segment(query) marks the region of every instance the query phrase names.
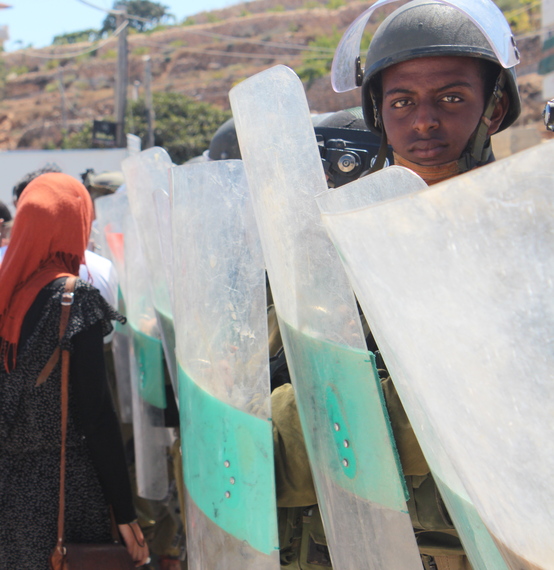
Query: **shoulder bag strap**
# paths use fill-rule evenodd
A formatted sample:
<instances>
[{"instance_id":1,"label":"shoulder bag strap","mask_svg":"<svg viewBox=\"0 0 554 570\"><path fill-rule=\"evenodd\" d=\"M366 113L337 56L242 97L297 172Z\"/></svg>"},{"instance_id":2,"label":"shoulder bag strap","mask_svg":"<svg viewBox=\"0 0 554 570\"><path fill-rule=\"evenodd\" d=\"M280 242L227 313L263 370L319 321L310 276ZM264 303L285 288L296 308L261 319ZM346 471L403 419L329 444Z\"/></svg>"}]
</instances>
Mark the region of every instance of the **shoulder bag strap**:
<instances>
[{"instance_id":1,"label":"shoulder bag strap","mask_svg":"<svg viewBox=\"0 0 554 570\"><path fill-rule=\"evenodd\" d=\"M69 359L70 355L69 350L62 350L61 391L61 448L60 471L60 487L59 502L58 525L58 537L56 547L61 555L64 555L64 548L63 544L64 528L65 488L65 470L68 402ZM67 279L61 303L62 307L59 336L60 340L63 338L69 319L70 311L73 300L76 277L72 276Z\"/></svg>"},{"instance_id":2,"label":"shoulder bag strap","mask_svg":"<svg viewBox=\"0 0 554 570\"><path fill-rule=\"evenodd\" d=\"M70 354L68 350L62 350L61 391L61 443L60 466L60 485L59 502L58 525L58 535L56 548L61 556L65 556L65 548L63 544L64 536L65 487L66 444L67 432L68 404L68 394L69 374ZM74 288L77 277L69 277L66 282L64 292L62 296L62 310L60 322L60 327L59 338L62 339L68 324L71 306L73 304ZM115 542L119 541L119 535L113 512L110 506L112 540Z\"/></svg>"},{"instance_id":3,"label":"shoulder bag strap","mask_svg":"<svg viewBox=\"0 0 554 570\"><path fill-rule=\"evenodd\" d=\"M59 341L62 339L69 320L70 307L73 302L74 288L77 277L73 276L66 280L64 292L62 295L62 308L59 333ZM39 375L37 380L35 386L39 386L45 382L58 362L60 353L60 348L58 345Z\"/></svg>"}]
</instances>

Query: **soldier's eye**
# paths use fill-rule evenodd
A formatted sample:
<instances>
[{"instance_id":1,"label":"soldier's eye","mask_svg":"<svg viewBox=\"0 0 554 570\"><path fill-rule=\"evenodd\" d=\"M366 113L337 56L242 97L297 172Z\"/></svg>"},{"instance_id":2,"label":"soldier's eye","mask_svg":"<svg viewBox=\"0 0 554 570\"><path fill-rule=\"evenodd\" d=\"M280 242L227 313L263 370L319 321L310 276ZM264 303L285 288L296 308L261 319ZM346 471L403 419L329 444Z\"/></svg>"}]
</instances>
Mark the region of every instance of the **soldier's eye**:
<instances>
[{"instance_id":1,"label":"soldier's eye","mask_svg":"<svg viewBox=\"0 0 554 570\"><path fill-rule=\"evenodd\" d=\"M410 101L407 99L400 99L402 100L397 100L393 102L392 102L391 106L394 108L401 108L405 107L410 104Z\"/></svg>"},{"instance_id":2,"label":"soldier's eye","mask_svg":"<svg viewBox=\"0 0 554 570\"><path fill-rule=\"evenodd\" d=\"M461 102L462 100L462 98L458 96L454 95L446 95L442 97L441 100L442 101L449 103L454 103Z\"/></svg>"}]
</instances>

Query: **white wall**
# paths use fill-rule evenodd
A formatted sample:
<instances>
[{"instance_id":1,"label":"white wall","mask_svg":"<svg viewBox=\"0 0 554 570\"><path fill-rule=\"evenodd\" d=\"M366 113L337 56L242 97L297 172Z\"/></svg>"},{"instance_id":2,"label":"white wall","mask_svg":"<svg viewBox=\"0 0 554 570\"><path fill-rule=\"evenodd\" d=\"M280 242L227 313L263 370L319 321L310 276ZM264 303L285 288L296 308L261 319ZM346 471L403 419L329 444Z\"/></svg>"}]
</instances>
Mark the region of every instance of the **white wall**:
<instances>
[{"instance_id":1,"label":"white wall","mask_svg":"<svg viewBox=\"0 0 554 570\"><path fill-rule=\"evenodd\" d=\"M543 98L545 101L550 100L554 98L554 72L543 76Z\"/></svg>"},{"instance_id":2,"label":"white wall","mask_svg":"<svg viewBox=\"0 0 554 570\"><path fill-rule=\"evenodd\" d=\"M544 27L554 23L554 0L542 0L542 26Z\"/></svg>"},{"instance_id":3,"label":"white wall","mask_svg":"<svg viewBox=\"0 0 554 570\"><path fill-rule=\"evenodd\" d=\"M108 171L121 170L121 161L128 156L128 150L124 148L115 149L91 149L59 150L26 150L0 151L0 198L13 212L12 195L12 188L25 174L42 167L49 163L54 163L60 167L63 172L73 176L81 181L80 175L88 168L93 168L98 173Z\"/></svg>"}]
</instances>

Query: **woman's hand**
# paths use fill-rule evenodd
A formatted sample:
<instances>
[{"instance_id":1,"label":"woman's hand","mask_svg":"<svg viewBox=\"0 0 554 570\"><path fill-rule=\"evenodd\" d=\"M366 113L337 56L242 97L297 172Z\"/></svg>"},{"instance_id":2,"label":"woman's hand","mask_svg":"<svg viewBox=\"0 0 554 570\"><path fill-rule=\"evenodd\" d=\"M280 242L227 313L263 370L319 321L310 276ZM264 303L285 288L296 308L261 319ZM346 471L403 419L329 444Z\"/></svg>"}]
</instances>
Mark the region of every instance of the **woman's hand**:
<instances>
[{"instance_id":1,"label":"woman's hand","mask_svg":"<svg viewBox=\"0 0 554 570\"><path fill-rule=\"evenodd\" d=\"M141 529L137 522L132 522L130 523L118 525L119 532L123 539L126 547L134 562L136 567L143 566L149 562L149 550Z\"/></svg>"}]
</instances>

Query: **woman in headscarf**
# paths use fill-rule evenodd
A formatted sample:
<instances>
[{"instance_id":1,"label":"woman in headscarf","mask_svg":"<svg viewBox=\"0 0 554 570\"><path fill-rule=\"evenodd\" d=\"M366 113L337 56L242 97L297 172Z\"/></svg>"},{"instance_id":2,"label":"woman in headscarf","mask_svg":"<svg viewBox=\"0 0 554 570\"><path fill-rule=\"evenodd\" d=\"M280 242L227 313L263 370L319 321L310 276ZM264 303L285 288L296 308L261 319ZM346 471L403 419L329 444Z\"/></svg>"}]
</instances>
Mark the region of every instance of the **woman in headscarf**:
<instances>
[{"instance_id":1,"label":"woman in headscarf","mask_svg":"<svg viewBox=\"0 0 554 570\"><path fill-rule=\"evenodd\" d=\"M37 379L58 346L62 295L67 277L78 275L88 240L93 216L92 202L85 187L71 176L59 173L39 175L20 196L10 244L0 268L0 511L3 521L0 525L0 567L24 570L47 570L49 554L56 544L59 499L60 455L60 404L61 368L58 362L43 384L37 385ZM65 516L65 542L110 542L110 505L128 550L138 567L148 559L148 549L136 519L121 437L106 378L103 353L103 337L112 330L111 320L125 320L110 307L90 284L77 280L68 325L60 347L70 349L69 404L66 451Z\"/></svg>"}]
</instances>

